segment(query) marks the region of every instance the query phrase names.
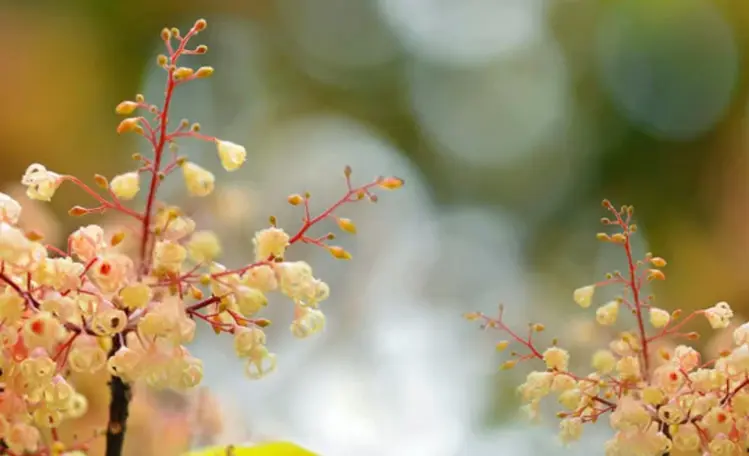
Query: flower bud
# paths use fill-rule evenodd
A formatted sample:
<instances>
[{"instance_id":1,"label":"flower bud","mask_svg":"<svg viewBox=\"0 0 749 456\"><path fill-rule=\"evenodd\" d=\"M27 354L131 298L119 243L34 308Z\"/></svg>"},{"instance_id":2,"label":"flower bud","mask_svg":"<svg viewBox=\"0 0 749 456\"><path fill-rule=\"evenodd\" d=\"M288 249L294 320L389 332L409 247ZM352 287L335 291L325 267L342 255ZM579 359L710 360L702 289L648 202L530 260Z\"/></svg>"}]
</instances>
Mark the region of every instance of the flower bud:
<instances>
[{"instance_id":1,"label":"flower bud","mask_svg":"<svg viewBox=\"0 0 749 456\"><path fill-rule=\"evenodd\" d=\"M117 105L115 110L117 115L129 115L133 113L137 109L138 105L137 103L130 101L123 101Z\"/></svg>"},{"instance_id":2,"label":"flower bud","mask_svg":"<svg viewBox=\"0 0 749 456\"><path fill-rule=\"evenodd\" d=\"M389 190L394 190L402 187L404 183L404 180L396 177L391 177L383 179L379 182L379 186L384 189Z\"/></svg>"},{"instance_id":3,"label":"flower bud","mask_svg":"<svg viewBox=\"0 0 749 456\"><path fill-rule=\"evenodd\" d=\"M196 78L205 78L209 77L213 74L214 70L212 67L208 66L202 66L204 67L200 67L195 73Z\"/></svg>"},{"instance_id":4,"label":"flower bud","mask_svg":"<svg viewBox=\"0 0 749 456\"><path fill-rule=\"evenodd\" d=\"M336 220L339 227L341 230L351 234L356 234L357 230L356 225L350 219L346 218L340 218Z\"/></svg>"},{"instance_id":5,"label":"flower bud","mask_svg":"<svg viewBox=\"0 0 749 456\"><path fill-rule=\"evenodd\" d=\"M176 79L184 79L188 78L194 74L194 70L192 68L186 67L180 67L175 70L173 74Z\"/></svg>"},{"instance_id":6,"label":"flower bud","mask_svg":"<svg viewBox=\"0 0 749 456\"><path fill-rule=\"evenodd\" d=\"M131 117L125 119L121 121L116 130L117 133L120 134L138 131L139 128L141 128L139 124L139 119L135 117Z\"/></svg>"},{"instance_id":7,"label":"flower bud","mask_svg":"<svg viewBox=\"0 0 749 456\"><path fill-rule=\"evenodd\" d=\"M339 246L331 246L327 249L333 257L337 259L350 260L353 256L347 251Z\"/></svg>"}]
</instances>

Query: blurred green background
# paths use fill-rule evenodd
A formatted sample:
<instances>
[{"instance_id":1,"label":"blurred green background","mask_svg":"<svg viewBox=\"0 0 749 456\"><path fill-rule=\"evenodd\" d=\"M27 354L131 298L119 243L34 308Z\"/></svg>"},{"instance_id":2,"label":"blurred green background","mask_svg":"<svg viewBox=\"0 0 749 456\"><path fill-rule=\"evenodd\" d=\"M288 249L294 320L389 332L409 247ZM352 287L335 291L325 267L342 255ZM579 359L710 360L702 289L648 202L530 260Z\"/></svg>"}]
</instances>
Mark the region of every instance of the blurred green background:
<instances>
[{"instance_id":1,"label":"blurred green background","mask_svg":"<svg viewBox=\"0 0 749 456\"><path fill-rule=\"evenodd\" d=\"M747 111L749 3L725 0L169 0L9 1L0 2L0 101L0 178L10 193L30 162L41 162L54 171L89 178L95 171L110 176L129 167L131 154L143 144L115 135L115 104L142 92L157 103L162 76L155 66L161 27L176 26L185 31L198 16L208 19L209 28L198 40L211 50L199 63L217 67L215 80L179 93L177 112L218 130L210 132L247 145L250 163L269 163L275 147L263 147L265 135L299 119L332 118L358 125L390 147L410 167L427 202L437 213L475 207L483 215L454 223L477 224L498 214L512 218L524 274L549 286L549 293L570 301L566 291L592 281L600 263L595 236L602 198L635 206L645 247L669 260L668 281L656 288L663 307L698 308L726 299L741 314L749 313L749 161ZM63 215L82 195L64 186L50 208L40 206L24 219L58 240L78 222ZM306 186L306 167L315 152L300 147L284 156L285 166ZM492 306L501 297L467 292L454 312L456 326L464 307ZM331 179L350 157L329 158ZM260 165L237 181L255 182ZM495 366L487 351L471 355ZM441 269L462 268L448 259ZM325 178L310 168L309 180ZM279 195L304 189L287 186ZM400 173L391 166L379 172ZM366 166L354 170L370 175Z\"/></svg>"}]
</instances>

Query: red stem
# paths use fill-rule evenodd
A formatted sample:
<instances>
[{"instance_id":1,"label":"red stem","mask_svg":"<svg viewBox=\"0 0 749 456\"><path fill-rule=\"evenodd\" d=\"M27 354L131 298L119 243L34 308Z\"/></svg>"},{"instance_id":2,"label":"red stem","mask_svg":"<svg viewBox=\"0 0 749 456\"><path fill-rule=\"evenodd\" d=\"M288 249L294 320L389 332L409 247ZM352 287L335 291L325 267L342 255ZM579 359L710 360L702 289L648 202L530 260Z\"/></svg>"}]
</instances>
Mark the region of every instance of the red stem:
<instances>
[{"instance_id":1,"label":"red stem","mask_svg":"<svg viewBox=\"0 0 749 456\"><path fill-rule=\"evenodd\" d=\"M143 217L140 252L141 263L140 274L144 273L147 267L146 260L150 234L150 229L153 207L159 183L159 173L164 147L166 143L167 136L166 132L168 120L168 113L174 88L174 80L173 76L174 70L170 68L168 71L167 83L165 91L165 100L163 108L160 114L160 121L159 140L154 150L153 172Z\"/></svg>"},{"instance_id":2,"label":"red stem","mask_svg":"<svg viewBox=\"0 0 749 456\"><path fill-rule=\"evenodd\" d=\"M634 308L642 347L643 369L643 379L648 380L650 368L649 370L650 363L648 349L648 338L645 330L639 286L637 278L637 268L633 257L630 238L629 221L629 216L626 221L622 218L620 213L610 203L606 206L614 215L617 220L617 224L623 229L625 238L624 247L627 259L629 276L628 285L632 292Z\"/></svg>"},{"instance_id":3,"label":"red stem","mask_svg":"<svg viewBox=\"0 0 749 456\"><path fill-rule=\"evenodd\" d=\"M170 43L167 41L167 46L170 52L170 66L168 72L165 94L164 104L158 116L159 132L159 138L157 143L154 148L154 160L152 166L152 177L143 217L142 233L140 251L141 263L140 274L144 273L147 269L147 261L146 261L150 235L150 227L154 203L160 180L159 175L164 148L167 142L170 138L167 132L168 114L175 86L174 73L174 69L180 56L184 50L185 46L189 40L196 32L193 27L181 41L176 51L172 51Z\"/></svg>"}]
</instances>

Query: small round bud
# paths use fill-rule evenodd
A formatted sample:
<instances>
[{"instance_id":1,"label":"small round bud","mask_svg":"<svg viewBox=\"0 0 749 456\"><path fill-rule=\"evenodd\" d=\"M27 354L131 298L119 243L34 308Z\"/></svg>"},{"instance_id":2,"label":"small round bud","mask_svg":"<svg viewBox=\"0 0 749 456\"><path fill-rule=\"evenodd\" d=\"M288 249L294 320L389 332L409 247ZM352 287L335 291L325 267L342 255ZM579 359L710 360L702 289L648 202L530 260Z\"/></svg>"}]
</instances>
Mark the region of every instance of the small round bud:
<instances>
[{"instance_id":1,"label":"small round bud","mask_svg":"<svg viewBox=\"0 0 749 456\"><path fill-rule=\"evenodd\" d=\"M198 32L205 30L207 26L207 22L206 20L201 18L196 21L193 27L194 30Z\"/></svg>"},{"instance_id":2,"label":"small round bud","mask_svg":"<svg viewBox=\"0 0 749 456\"><path fill-rule=\"evenodd\" d=\"M475 312L468 312L463 315L463 318L469 321L475 321L479 319L480 319L481 315L479 313Z\"/></svg>"},{"instance_id":3,"label":"small round bud","mask_svg":"<svg viewBox=\"0 0 749 456\"><path fill-rule=\"evenodd\" d=\"M649 260L650 262L654 267L661 268L666 267L667 263L663 258L659 257L654 257Z\"/></svg>"},{"instance_id":4,"label":"small round bud","mask_svg":"<svg viewBox=\"0 0 749 456\"><path fill-rule=\"evenodd\" d=\"M94 177L95 182L100 188L105 189L105 190L109 188L109 184L107 179L106 177L99 174L95 174Z\"/></svg>"},{"instance_id":5,"label":"small round bud","mask_svg":"<svg viewBox=\"0 0 749 456\"><path fill-rule=\"evenodd\" d=\"M344 169L344 174L347 178L351 176L352 172L352 170L351 166L347 165Z\"/></svg>"},{"instance_id":6,"label":"small round bud","mask_svg":"<svg viewBox=\"0 0 749 456\"><path fill-rule=\"evenodd\" d=\"M503 341L498 342L495 347L498 352L501 352L505 350L509 345L509 341L505 340L501 340Z\"/></svg>"},{"instance_id":7,"label":"small round bud","mask_svg":"<svg viewBox=\"0 0 749 456\"><path fill-rule=\"evenodd\" d=\"M202 290L201 290L195 286L191 285L189 289L191 295L193 299L198 300L200 300L204 298L204 294L203 294Z\"/></svg>"},{"instance_id":8,"label":"small round bud","mask_svg":"<svg viewBox=\"0 0 749 456\"><path fill-rule=\"evenodd\" d=\"M157 56L157 63L161 68L166 67L166 66L168 62L168 57L165 55L161 54Z\"/></svg>"},{"instance_id":9,"label":"small round bud","mask_svg":"<svg viewBox=\"0 0 749 456\"><path fill-rule=\"evenodd\" d=\"M114 247L120 244L125 238L126 234L122 231L118 231L111 236L110 240L110 244L113 248Z\"/></svg>"},{"instance_id":10,"label":"small round bud","mask_svg":"<svg viewBox=\"0 0 749 456\"><path fill-rule=\"evenodd\" d=\"M378 183L380 187L387 190L394 190L400 188L404 185L404 180L400 178L394 177L391 177L383 179Z\"/></svg>"},{"instance_id":11,"label":"small round bud","mask_svg":"<svg viewBox=\"0 0 749 456\"><path fill-rule=\"evenodd\" d=\"M202 66L204 67L200 67L195 73L196 78L205 78L209 77L213 74L214 70L212 67L208 66Z\"/></svg>"},{"instance_id":12,"label":"small round bud","mask_svg":"<svg viewBox=\"0 0 749 456\"><path fill-rule=\"evenodd\" d=\"M616 233L610 237L613 242L624 244L625 243L627 238L624 234L620 233Z\"/></svg>"},{"instance_id":13,"label":"small round bud","mask_svg":"<svg viewBox=\"0 0 749 456\"><path fill-rule=\"evenodd\" d=\"M24 234L27 239L33 242L38 242L43 240L44 238L43 234L39 232L32 229L25 232Z\"/></svg>"},{"instance_id":14,"label":"small round bud","mask_svg":"<svg viewBox=\"0 0 749 456\"><path fill-rule=\"evenodd\" d=\"M173 74L176 80L177 79L184 79L188 78L193 75L195 71L191 68L187 67L180 67L175 70Z\"/></svg>"},{"instance_id":15,"label":"small round bud","mask_svg":"<svg viewBox=\"0 0 749 456\"><path fill-rule=\"evenodd\" d=\"M209 48L205 45L200 45L196 47L195 52L197 54L203 54L207 53L208 49Z\"/></svg>"},{"instance_id":16,"label":"small round bud","mask_svg":"<svg viewBox=\"0 0 749 456\"><path fill-rule=\"evenodd\" d=\"M611 241L611 237L606 233L604 233L600 232L602 233L597 233L596 236L597 240L607 242Z\"/></svg>"},{"instance_id":17,"label":"small round bud","mask_svg":"<svg viewBox=\"0 0 749 456\"><path fill-rule=\"evenodd\" d=\"M293 194L288 196L287 200L290 205L295 206L301 204L304 200L302 196L298 194Z\"/></svg>"},{"instance_id":18,"label":"small round bud","mask_svg":"<svg viewBox=\"0 0 749 456\"><path fill-rule=\"evenodd\" d=\"M137 131L140 127L139 123L139 119L134 117L130 117L121 121L116 130L118 134L120 134Z\"/></svg>"},{"instance_id":19,"label":"small round bud","mask_svg":"<svg viewBox=\"0 0 749 456\"><path fill-rule=\"evenodd\" d=\"M137 103L141 103L145 102L145 100L144 95L140 94L136 94L135 99L135 100Z\"/></svg>"},{"instance_id":20,"label":"small round bud","mask_svg":"<svg viewBox=\"0 0 749 456\"><path fill-rule=\"evenodd\" d=\"M171 39L172 37L171 31L167 28L162 29L162 30L160 35L162 40L167 41Z\"/></svg>"},{"instance_id":21,"label":"small round bud","mask_svg":"<svg viewBox=\"0 0 749 456\"><path fill-rule=\"evenodd\" d=\"M340 218L336 221L338 225L341 230L351 234L356 234L357 230L356 225L350 219L346 218Z\"/></svg>"},{"instance_id":22,"label":"small round bud","mask_svg":"<svg viewBox=\"0 0 749 456\"><path fill-rule=\"evenodd\" d=\"M649 281L658 280L665 280L665 274L661 271L657 269L650 269L648 272L647 280Z\"/></svg>"},{"instance_id":23,"label":"small round bud","mask_svg":"<svg viewBox=\"0 0 749 456\"><path fill-rule=\"evenodd\" d=\"M329 246L328 250L334 258L339 259L345 260L349 260L353 257L352 256L351 254L341 247L337 246Z\"/></svg>"},{"instance_id":24,"label":"small round bud","mask_svg":"<svg viewBox=\"0 0 749 456\"><path fill-rule=\"evenodd\" d=\"M517 365L517 361L515 360L509 360L505 362L500 366L501 371L502 370L508 370L513 368Z\"/></svg>"},{"instance_id":25,"label":"small round bud","mask_svg":"<svg viewBox=\"0 0 749 456\"><path fill-rule=\"evenodd\" d=\"M116 114L121 115L129 115L133 113L137 109L138 105L137 103L130 101L123 101L117 105L115 110Z\"/></svg>"},{"instance_id":26,"label":"small round bud","mask_svg":"<svg viewBox=\"0 0 749 456\"><path fill-rule=\"evenodd\" d=\"M69 208L68 214L75 217L80 216L86 215L89 211L87 209L81 206L76 205L70 209Z\"/></svg>"}]
</instances>

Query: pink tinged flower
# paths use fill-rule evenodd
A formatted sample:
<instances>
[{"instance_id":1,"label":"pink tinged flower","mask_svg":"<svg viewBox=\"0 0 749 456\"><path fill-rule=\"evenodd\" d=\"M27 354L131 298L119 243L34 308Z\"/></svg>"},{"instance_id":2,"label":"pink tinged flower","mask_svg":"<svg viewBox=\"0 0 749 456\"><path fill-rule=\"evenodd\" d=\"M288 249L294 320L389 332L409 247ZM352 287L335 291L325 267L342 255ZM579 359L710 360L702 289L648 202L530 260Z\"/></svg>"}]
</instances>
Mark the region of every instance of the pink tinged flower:
<instances>
[{"instance_id":1,"label":"pink tinged flower","mask_svg":"<svg viewBox=\"0 0 749 456\"><path fill-rule=\"evenodd\" d=\"M59 320L50 313L45 311L41 311L34 314L24 322L22 332L24 343L29 347L38 347L49 348L53 347L64 337L66 332Z\"/></svg>"},{"instance_id":2,"label":"pink tinged flower","mask_svg":"<svg viewBox=\"0 0 749 456\"><path fill-rule=\"evenodd\" d=\"M90 225L80 228L69 236L69 243L72 253L79 257L82 261L87 262L91 260L104 251L107 247L103 229L97 225Z\"/></svg>"},{"instance_id":3,"label":"pink tinged flower","mask_svg":"<svg viewBox=\"0 0 749 456\"><path fill-rule=\"evenodd\" d=\"M701 362L701 358L700 354L696 350L691 347L683 345L680 345L675 348L674 356L684 371L689 372L693 370L699 366Z\"/></svg>"},{"instance_id":4,"label":"pink tinged flower","mask_svg":"<svg viewBox=\"0 0 749 456\"><path fill-rule=\"evenodd\" d=\"M15 453L22 454L26 452L33 453L38 450L41 435L39 430L35 427L22 422L15 422L11 427L4 440L9 449Z\"/></svg>"},{"instance_id":5,"label":"pink tinged flower","mask_svg":"<svg viewBox=\"0 0 749 456\"><path fill-rule=\"evenodd\" d=\"M114 293L130 282L135 273L135 267L132 259L124 254L116 253L110 253L101 257L99 261L90 269L90 273L93 279L99 287L103 293Z\"/></svg>"}]
</instances>

